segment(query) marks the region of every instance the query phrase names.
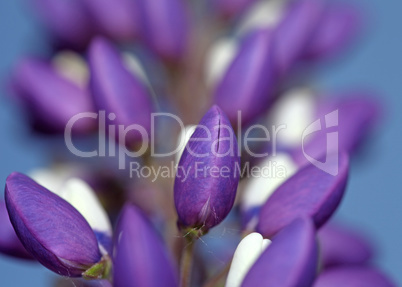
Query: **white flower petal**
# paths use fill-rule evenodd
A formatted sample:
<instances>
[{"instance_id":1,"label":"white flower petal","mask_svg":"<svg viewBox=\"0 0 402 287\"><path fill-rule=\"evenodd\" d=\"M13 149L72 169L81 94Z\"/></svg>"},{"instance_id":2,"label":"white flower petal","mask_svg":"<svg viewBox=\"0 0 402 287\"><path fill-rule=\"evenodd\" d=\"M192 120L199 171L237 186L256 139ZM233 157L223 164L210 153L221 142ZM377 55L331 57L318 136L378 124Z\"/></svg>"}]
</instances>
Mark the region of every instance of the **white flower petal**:
<instances>
[{"instance_id":1,"label":"white flower petal","mask_svg":"<svg viewBox=\"0 0 402 287\"><path fill-rule=\"evenodd\" d=\"M144 69L141 64L137 57L136 57L132 54L128 52L123 52L122 54L123 62L125 66L132 74L138 78L144 83L148 85L149 83L147 76Z\"/></svg>"},{"instance_id":2,"label":"white flower petal","mask_svg":"<svg viewBox=\"0 0 402 287\"><path fill-rule=\"evenodd\" d=\"M70 51L61 51L53 58L52 63L55 68L59 73L61 75L67 79L71 81L77 85L82 88L86 88L88 84L89 78L89 70L87 65L84 59L78 54L74 52Z\"/></svg>"},{"instance_id":3,"label":"white flower petal","mask_svg":"<svg viewBox=\"0 0 402 287\"><path fill-rule=\"evenodd\" d=\"M281 130L278 134L277 139L277 143L283 146L290 147L290 148L300 146L302 141L302 136L303 132L314 120L316 109L315 93L309 88L298 88L288 92L280 98L273 108L269 118L270 125L278 127L281 125L286 124L286 129Z\"/></svg>"},{"instance_id":4,"label":"white flower petal","mask_svg":"<svg viewBox=\"0 0 402 287\"><path fill-rule=\"evenodd\" d=\"M216 41L210 49L207 56L206 65L206 75L207 83L209 87L213 87L217 82L219 82L227 70L237 53L238 48L238 44L236 40L232 38L223 38Z\"/></svg>"},{"instance_id":5,"label":"white flower petal","mask_svg":"<svg viewBox=\"0 0 402 287\"><path fill-rule=\"evenodd\" d=\"M251 267L255 262L268 245L272 242L268 239L263 239L260 233L251 233L242 240L239 244L235 252L228 275L225 287L236 287L240 286L244 278Z\"/></svg>"},{"instance_id":6,"label":"white flower petal","mask_svg":"<svg viewBox=\"0 0 402 287\"><path fill-rule=\"evenodd\" d=\"M49 168L41 168L35 169L29 172L28 175L30 177L38 183L53 192L57 194L62 187L65 182L70 178L71 178L74 171L74 167L65 165L58 166Z\"/></svg>"},{"instance_id":7,"label":"white flower petal","mask_svg":"<svg viewBox=\"0 0 402 287\"><path fill-rule=\"evenodd\" d=\"M72 178L67 181L64 185L60 191L59 195L68 202L72 205L82 214L89 224L93 230L105 233L109 235L112 233L112 229L110 221L105 211L95 193L89 185L82 180L77 178Z\"/></svg>"},{"instance_id":8,"label":"white flower petal","mask_svg":"<svg viewBox=\"0 0 402 287\"><path fill-rule=\"evenodd\" d=\"M284 9L286 2L285 0L263 0L258 2L251 7L243 18L239 25L237 29L237 35L242 35L254 29L259 28L264 28L273 27L279 22L283 15Z\"/></svg>"},{"instance_id":9,"label":"white flower petal","mask_svg":"<svg viewBox=\"0 0 402 287\"><path fill-rule=\"evenodd\" d=\"M270 156L259 165L262 174L258 176L250 178L245 188L241 204L243 210L247 210L251 208L260 206L265 203L271 194L285 181L296 172L297 166L289 155L284 153L278 153L274 156Z\"/></svg>"},{"instance_id":10,"label":"white flower petal","mask_svg":"<svg viewBox=\"0 0 402 287\"><path fill-rule=\"evenodd\" d=\"M177 144L176 146L181 148L179 150L176 154L176 163L178 164L180 160L182 154L188 142L195 130L197 126L195 125L186 125L183 131L182 129L178 137Z\"/></svg>"}]
</instances>

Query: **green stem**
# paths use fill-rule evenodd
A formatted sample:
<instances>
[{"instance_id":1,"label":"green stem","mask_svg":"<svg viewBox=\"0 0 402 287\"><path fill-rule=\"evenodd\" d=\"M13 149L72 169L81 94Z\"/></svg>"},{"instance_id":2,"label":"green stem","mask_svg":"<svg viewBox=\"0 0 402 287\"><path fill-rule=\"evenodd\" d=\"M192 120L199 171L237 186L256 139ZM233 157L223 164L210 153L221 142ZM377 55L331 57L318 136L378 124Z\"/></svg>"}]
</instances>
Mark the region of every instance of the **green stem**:
<instances>
[{"instance_id":1,"label":"green stem","mask_svg":"<svg viewBox=\"0 0 402 287\"><path fill-rule=\"evenodd\" d=\"M187 241L189 242L187 246L184 249L181 261L181 272L180 287L186 287L190 286L191 282L192 265L194 248L195 242L191 240Z\"/></svg>"}]
</instances>

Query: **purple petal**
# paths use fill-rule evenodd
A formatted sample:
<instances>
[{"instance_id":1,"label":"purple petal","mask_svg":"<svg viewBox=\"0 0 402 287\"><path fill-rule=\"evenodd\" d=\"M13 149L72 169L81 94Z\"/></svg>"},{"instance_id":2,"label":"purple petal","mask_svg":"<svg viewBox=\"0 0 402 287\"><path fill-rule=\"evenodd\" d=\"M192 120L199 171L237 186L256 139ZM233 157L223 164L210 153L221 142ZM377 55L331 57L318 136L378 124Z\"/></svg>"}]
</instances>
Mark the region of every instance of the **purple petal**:
<instances>
[{"instance_id":1,"label":"purple petal","mask_svg":"<svg viewBox=\"0 0 402 287\"><path fill-rule=\"evenodd\" d=\"M237 124L238 111L241 111L241 117L243 125L249 123L257 118L268 109L269 105L272 100L272 88L274 84L273 64L271 52L271 46L272 42L271 31L266 29L257 29L245 37L240 45L239 52L229 67L226 73L218 84L214 93L215 103L223 109L232 123Z\"/></svg>"},{"instance_id":2,"label":"purple petal","mask_svg":"<svg viewBox=\"0 0 402 287\"><path fill-rule=\"evenodd\" d=\"M358 33L360 26L360 16L357 10L352 7L344 5L338 5L333 7L331 6L326 10L321 22L313 36L309 44L303 57L309 60L319 59L331 56L346 46Z\"/></svg>"},{"instance_id":3,"label":"purple petal","mask_svg":"<svg viewBox=\"0 0 402 287\"><path fill-rule=\"evenodd\" d=\"M70 119L76 115L87 112L93 112L93 104L89 93L72 82L64 78L59 74L55 70L49 63L38 59L31 58L22 60L16 68L13 78L13 85L18 97L22 102L32 119L34 126L42 131L62 133ZM87 117L76 121L73 127L73 131L78 132L86 132L92 128L96 121Z\"/></svg>"},{"instance_id":4,"label":"purple petal","mask_svg":"<svg viewBox=\"0 0 402 287\"><path fill-rule=\"evenodd\" d=\"M360 234L354 230L353 230L330 223L325 225L319 230L318 235L320 246L320 252L322 265L325 267L343 264L362 264L368 261L372 256L372 248L368 241Z\"/></svg>"},{"instance_id":5,"label":"purple petal","mask_svg":"<svg viewBox=\"0 0 402 287\"><path fill-rule=\"evenodd\" d=\"M227 17L231 17L236 16L242 13L254 3L257 1L255 0L212 0L214 7L222 16Z\"/></svg>"},{"instance_id":6,"label":"purple petal","mask_svg":"<svg viewBox=\"0 0 402 287\"><path fill-rule=\"evenodd\" d=\"M87 5L89 12L94 19L98 27L104 35L119 41L132 40L138 33L138 19L137 8L135 4L136 2L132 0L84 0L85 5Z\"/></svg>"},{"instance_id":7,"label":"purple petal","mask_svg":"<svg viewBox=\"0 0 402 287\"><path fill-rule=\"evenodd\" d=\"M365 93L349 93L338 99L326 100L320 103L318 114L320 120L330 113L337 111L337 121L333 132L337 132L337 137L338 147L331 142L327 143L327 137L329 130L324 128L310 135L304 139L304 153L301 147L293 151L293 156L295 160L299 165L303 165L307 163L305 153L314 158L318 158L322 157L324 153L338 150L345 151L351 154L360 146L379 117L381 105L371 97L365 96Z\"/></svg>"},{"instance_id":8,"label":"purple petal","mask_svg":"<svg viewBox=\"0 0 402 287\"><path fill-rule=\"evenodd\" d=\"M306 218L298 218L282 230L273 238L272 242L250 269L243 282L241 287L256 286L267 287L271 286L290 287L302 287L309 286L313 283L316 271L318 253L314 227L310 219Z\"/></svg>"},{"instance_id":9,"label":"purple petal","mask_svg":"<svg viewBox=\"0 0 402 287\"><path fill-rule=\"evenodd\" d=\"M177 272L173 266L171 259L161 239L141 211L135 207L127 204L124 208L120 216L115 233L115 253L113 261L114 265L114 287L147 286L151 287L168 286L178 286Z\"/></svg>"},{"instance_id":10,"label":"purple petal","mask_svg":"<svg viewBox=\"0 0 402 287\"><path fill-rule=\"evenodd\" d=\"M7 211L5 202L2 200L0 200L0 252L7 255L24 259L34 259L26 250L19 240L11 223Z\"/></svg>"},{"instance_id":11,"label":"purple petal","mask_svg":"<svg viewBox=\"0 0 402 287\"><path fill-rule=\"evenodd\" d=\"M179 59L184 56L187 48L189 35L189 22L187 18L187 8L184 0L161 0L157 1L141 0L137 0L142 30L142 36L151 49L164 58L171 60Z\"/></svg>"},{"instance_id":12,"label":"purple petal","mask_svg":"<svg viewBox=\"0 0 402 287\"><path fill-rule=\"evenodd\" d=\"M178 223L181 228L199 228L203 234L210 228L218 224L225 218L232 208L236 194L237 187L239 179L239 174L238 170L240 163L237 148L237 141L233 130L228 119L219 107L213 106L203 117L187 145L180 160L176 176L174 188L174 196L176 209L178 213Z\"/></svg>"},{"instance_id":13,"label":"purple petal","mask_svg":"<svg viewBox=\"0 0 402 287\"><path fill-rule=\"evenodd\" d=\"M267 201L261 209L257 229L263 236L268 237L272 236L295 219L302 216L307 216L312 218L316 227L319 228L329 219L341 201L346 185L348 174L349 160L346 154L342 153L339 155L338 172L336 176L330 174L311 164L306 166L300 170L277 189ZM328 164L335 166L336 162L328 161Z\"/></svg>"},{"instance_id":14,"label":"purple petal","mask_svg":"<svg viewBox=\"0 0 402 287\"><path fill-rule=\"evenodd\" d=\"M289 72L289 71L295 63L303 54L315 31L320 24L322 17L324 5L324 1L320 0L294 0L289 4L289 9L283 19L275 30L273 37L273 53L275 61L275 68L278 74L282 76Z\"/></svg>"},{"instance_id":15,"label":"purple petal","mask_svg":"<svg viewBox=\"0 0 402 287\"><path fill-rule=\"evenodd\" d=\"M365 287L390 287L397 286L387 278L387 277L377 270L373 269L372 267L358 266L343 266L329 269L320 274L315 282L313 286L316 287L337 287L342 286Z\"/></svg>"},{"instance_id":16,"label":"purple petal","mask_svg":"<svg viewBox=\"0 0 402 287\"><path fill-rule=\"evenodd\" d=\"M122 125L126 128L131 125L137 124L144 129L148 133L150 129L152 108L151 105L151 99L145 84L143 83L127 70L119 53L108 41L102 38L97 38L92 42L89 53L89 59L91 74L91 88L98 110L106 110L106 125ZM142 139L141 133L137 129L128 133L129 141L137 141ZM109 113L115 113L115 120L110 120Z\"/></svg>"},{"instance_id":17,"label":"purple petal","mask_svg":"<svg viewBox=\"0 0 402 287\"><path fill-rule=\"evenodd\" d=\"M63 276L78 277L86 270L101 259L101 256L96 238L90 226L78 211L63 199L41 186L25 175L17 173L13 173L6 179L5 197L7 207L11 222L17 234L25 248L42 264L49 269Z\"/></svg>"},{"instance_id":18,"label":"purple petal","mask_svg":"<svg viewBox=\"0 0 402 287\"><path fill-rule=\"evenodd\" d=\"M83 2L82 0L31 0L33 7L37 12L40 18L47 28L57 40L74 48L84 48L89 41L93 33L93 29Z\"/></svg>"}]
</instances>

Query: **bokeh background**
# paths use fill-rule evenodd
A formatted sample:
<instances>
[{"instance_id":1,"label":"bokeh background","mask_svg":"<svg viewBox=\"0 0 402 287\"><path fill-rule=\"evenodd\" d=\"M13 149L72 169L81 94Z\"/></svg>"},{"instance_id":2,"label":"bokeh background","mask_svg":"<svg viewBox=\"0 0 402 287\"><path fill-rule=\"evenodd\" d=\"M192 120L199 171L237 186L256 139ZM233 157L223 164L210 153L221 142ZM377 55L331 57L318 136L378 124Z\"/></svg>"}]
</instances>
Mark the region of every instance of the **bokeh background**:
<instances>
[{"instance_id":1,"label":"bokeh background","mask_svg":"<svg viewBox=\"0 0 402 287\"><path fill-rule=\"evenodd\" d=\"M318 85L330 90L339 90L356 87L366 87L377 92L384 107L384 116L368 145L353 163L346 197L336 215L336 219L350 224L364 230L368 237L378 246L378 257L375 263L402 286L402 151L402 75L402 0L348 0L359 6L365 13L368 24L364 34L358 39L356 45L343 56L330 63L330 67L320 70L317 81ZM0 185L4 184L7 175L14 171L26 172L33 168L45 165L48 159L48 146L38 138L33 137L24 123L19 109L6 98L6 94L2 88L0 95ZM5 79L9 74L10 68L21 55L41 50L41 42L44 38L40 27L22 0L1 0L0 8L0 78ZM40 265L0 256L0 286L47 286L57 277Z\"/></svg>"}]
</instances>

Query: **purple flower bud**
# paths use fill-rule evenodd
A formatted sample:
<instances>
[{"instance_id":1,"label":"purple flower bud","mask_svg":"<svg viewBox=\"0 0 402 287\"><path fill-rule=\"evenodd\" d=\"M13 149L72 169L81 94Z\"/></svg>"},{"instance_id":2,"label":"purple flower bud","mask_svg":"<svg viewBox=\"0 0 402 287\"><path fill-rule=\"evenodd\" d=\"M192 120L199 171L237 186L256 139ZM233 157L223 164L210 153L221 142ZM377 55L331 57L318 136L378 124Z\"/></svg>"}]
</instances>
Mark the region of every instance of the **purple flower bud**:
<instances>
[{"instance_id":1,"label":"purple flower bud","mask_svg":"<svg viewBox=\"0 0 402 287\"><path fill-rule=\"evenodd\" d=\"M297 61L301 58L306 49L322 18L324 3L322 0L293 0L289 5L289 9L280 23L273 33L273 54L275 61L275 69L281 77L289 72L295 63Z\"/></svg>"},{"instance_id":2,"label":"purple flower bud","mask_svg":"<svg viewBox=\"0 0 402 287\"><path fill-rule=\"evenodd\" d=\"M360 29L360 16L357 10L347 5L331 5L325 11L321 22L314 34L304 54L303 58L310 60L320 59L334 55L348 44L358 33Z\"/></svg>"},{"instance_id":3,"label":"purple flower bud","mask_svg":"<svg viewBox=\"0 0 402 287\"><path fill-rule=\"evenodd\" d=\"M82 273L101 260L101 256L95 235L88 223L78 211L63 199L41 186L25 175L18 173L13 173L6 179L5 198L7 207L11 222L19 238L26 249L42 264L49 269L63 276L76 277L81 276Z\"/></svg>"},{"instance_id":4,"label":"purple flower bud","mask_svg":"<svg viewBox=\"0 0 402 287\"><path fill-rule=\"evenodd\" d=\"M349 161L347 154L341 153L338 160L328 160L327 164L334 168L338 169L336 175L332 175L312 164L307 165L290 178L277 189L267 201L261 209L258 222L257 231L266 237L270 237L274 235L285 226L291 222L296 218L303 216L307 216L312 218L317 229L324 224L331 216L341 201L346 185L348 174Z\"/></svg>"},{"instance_id":5,"label":"purple flower bud","mask_svg":"<svg viewBox=\"0 0 402 287\"><path fill-rule=\"evenodd\" d=\"M319 275L314 284L313 287L328 287L351 286L378 287L392 287L397 286L379 271L371 267L363 266L341 266L343 267L332 268L325 271Z\"/></svg>"},{"instance_id":6,"label":"purple flower bud","mask_svg":"<svg viewBox=\"0 0 402 287\"><path fill-rule=\"evenodd\" d=\"M343 264L362 264L368 261L372 256L372 248L369 242L360 234L353 230L331 223L325 225L319 230L318 235L320 246L320 252L322 265L325 267Z\"/></svg>"},{"instance_id":7,"label":"purple flower bud","mask_svg":"<svg viewBox=\"0 0 402 287\"><path fill-rule=\"evenodd\" d=\"M203 117L189 141L181 157L176 175L174 189L174 197L176 209L178 213L178 224L180 229L186 230L192 228L197 229L201 234L205 234L208 230L221 222L227 215L230 211L233 205L239 180L240 159L238 154L236 137L228 119L219 107L213 106Z\"/></svg>"},{"instance_id":8,"label":"purple flower bud","mask_svg":"<svg viewBox=\"0 0 402 287\"><path fill-rule=\"evenodd\" d=\"M70 46L73 48L82 49L88 44L93 33L93 28L91 24L91 20L88 16L84 4L83 0L31 0L33 7L44 24L45 26L60 44Z\"/></svg>"},{"instance_id":9,"label":"purple flower bud","mask_svg":"<svg viewBox=\"0 0 402 287\"><path fill-rule=\"evenodd\" d=\"M247 124L258 118L261 114L267 110L272 99L272 91L274 83L273 63L271 52L272 37L271 36L272 32L268 29L256 29L246 36L240 45L237 55L231 63L222 79L217 85L214 94L215 103L223 109L232 123L237 125L238 111L241 111L242 124Z\"/></svg>"},{"instance_id":10,"label":"purple flower bud","mask_svg":"<svg viewBox=\"0 0 402 287\"><path fill-rule=\"evenodd\" d=\"M144 130L147 134L150 129L152 108L151 103L151 99L145 84L141 81L125 67L122 57L114 47L106 40L102 38L97 38L92 42L89 53L89 59L91 74L91 88L97 107L101 110L106 110L106 121L107 125L121 125L125 127L136 124L140 127L132 131L127 134L128 141L135 142L143 139L139 129ZM114 113L115 117L110 118L110 113Z\"/></svg>"},{"instance_id":11,"label":"purple flower bud","mask_svg":"<svg viewBox=\"0 0 402 287\"><path fill-rule=\"evenodd\" d=\"M138 33L138 10L136 6L136 1L130 0L82 0L88 8L88 12L93 18L97 27L102 34L118 41L132 40Z\"/></svg>"},{"instance_id":12,"label":"purple flower bud","mask_svg":"<svg viewBox=\"0 0 402 287\"><path fill-rule=\"evenodd\" d=\"M114 286L118 287L135 286L178 286L178 280L176 271L161 239L153 228L150 223L141 211L132 205L127 204L123 209L116 228L115 237L115 252L113 261L114 263Z\"/></svg>"},{"instance_id":13,"label":"purple flower bud","mask_svg":"<svg viewBox=\"0 0 402 287\"><path fill-rule=\"evenodd\" d=\"M51 64L39 59L29 58L20 62L15 71L12 80L12 84L18 98L25 107L32 121L33 127L43 132L58 133L62 133L71 118L81 113L89 112L93 112L93 104L90 95L86 90L60 74ZM73 131L80 133L86 132L90 130L96 122L92 119L86 117L76 121L73 126Z\"/></svg>"},{"instance_id":14,"label":"purple flower bud","mask_svg":"<svg viewBox=\"0 0 402 287\"><path fill-rule=\"evenodd\" d=\"M313 283L317 267L318 255L314 226L309 218L298 218L282 230L273 238L272 242L260 256L251 268L242 283L241 287L258 286L304 287L309 286Z\"/></svg>"},{"instance_id":15,"label":"purple flower bud","mask_svg":"<svg viewBox=\"0 0 402 287\"><path fill-rule=\"evenodd\" d=\"M161 0L157 1L141 0L137 0L138 9L140 17L141 34L144 40L152 50L164 58L170 60L174 60L184 57L187 48L189 35L188 28L189 24L187 12L187 8L184 0Z\"/></svg>"},{"instance_id":16,"label":"purple flower bud","mask_svg":"<svg viewBox=\"0 0 402 287\"><path fill-rule=\"evenodd\" d=\"M29 254L21 243L15 232L13 227L10 221L5 202L2 200L0 200L0 253L19 258L26 259L33 259L33 257Z\"/></svg>"},{"instance_id":17,"label":"purple flower bud","mask_svg":"<svg viewBox=\"0 0 402 287\"><path fill-rule=\"evenodd\" d=\"M337 145L332 142L327 142L328 130L324 128L311 134L305 141L304 146L296 149L292 152L294 160L300 165L306 164L307 160L305 154L313 158L321 158L325 153L338 150L345 151L351 154L360 146L378 119L380 114L380 106L378 102L362 93L350 93L342 96L341 98L323 101L319 104L318 111L319 120L324 120L323 126L328 126L326 119L327 115L335 113L334 130L337 134Z\"/></svg>"}]
</instances>

